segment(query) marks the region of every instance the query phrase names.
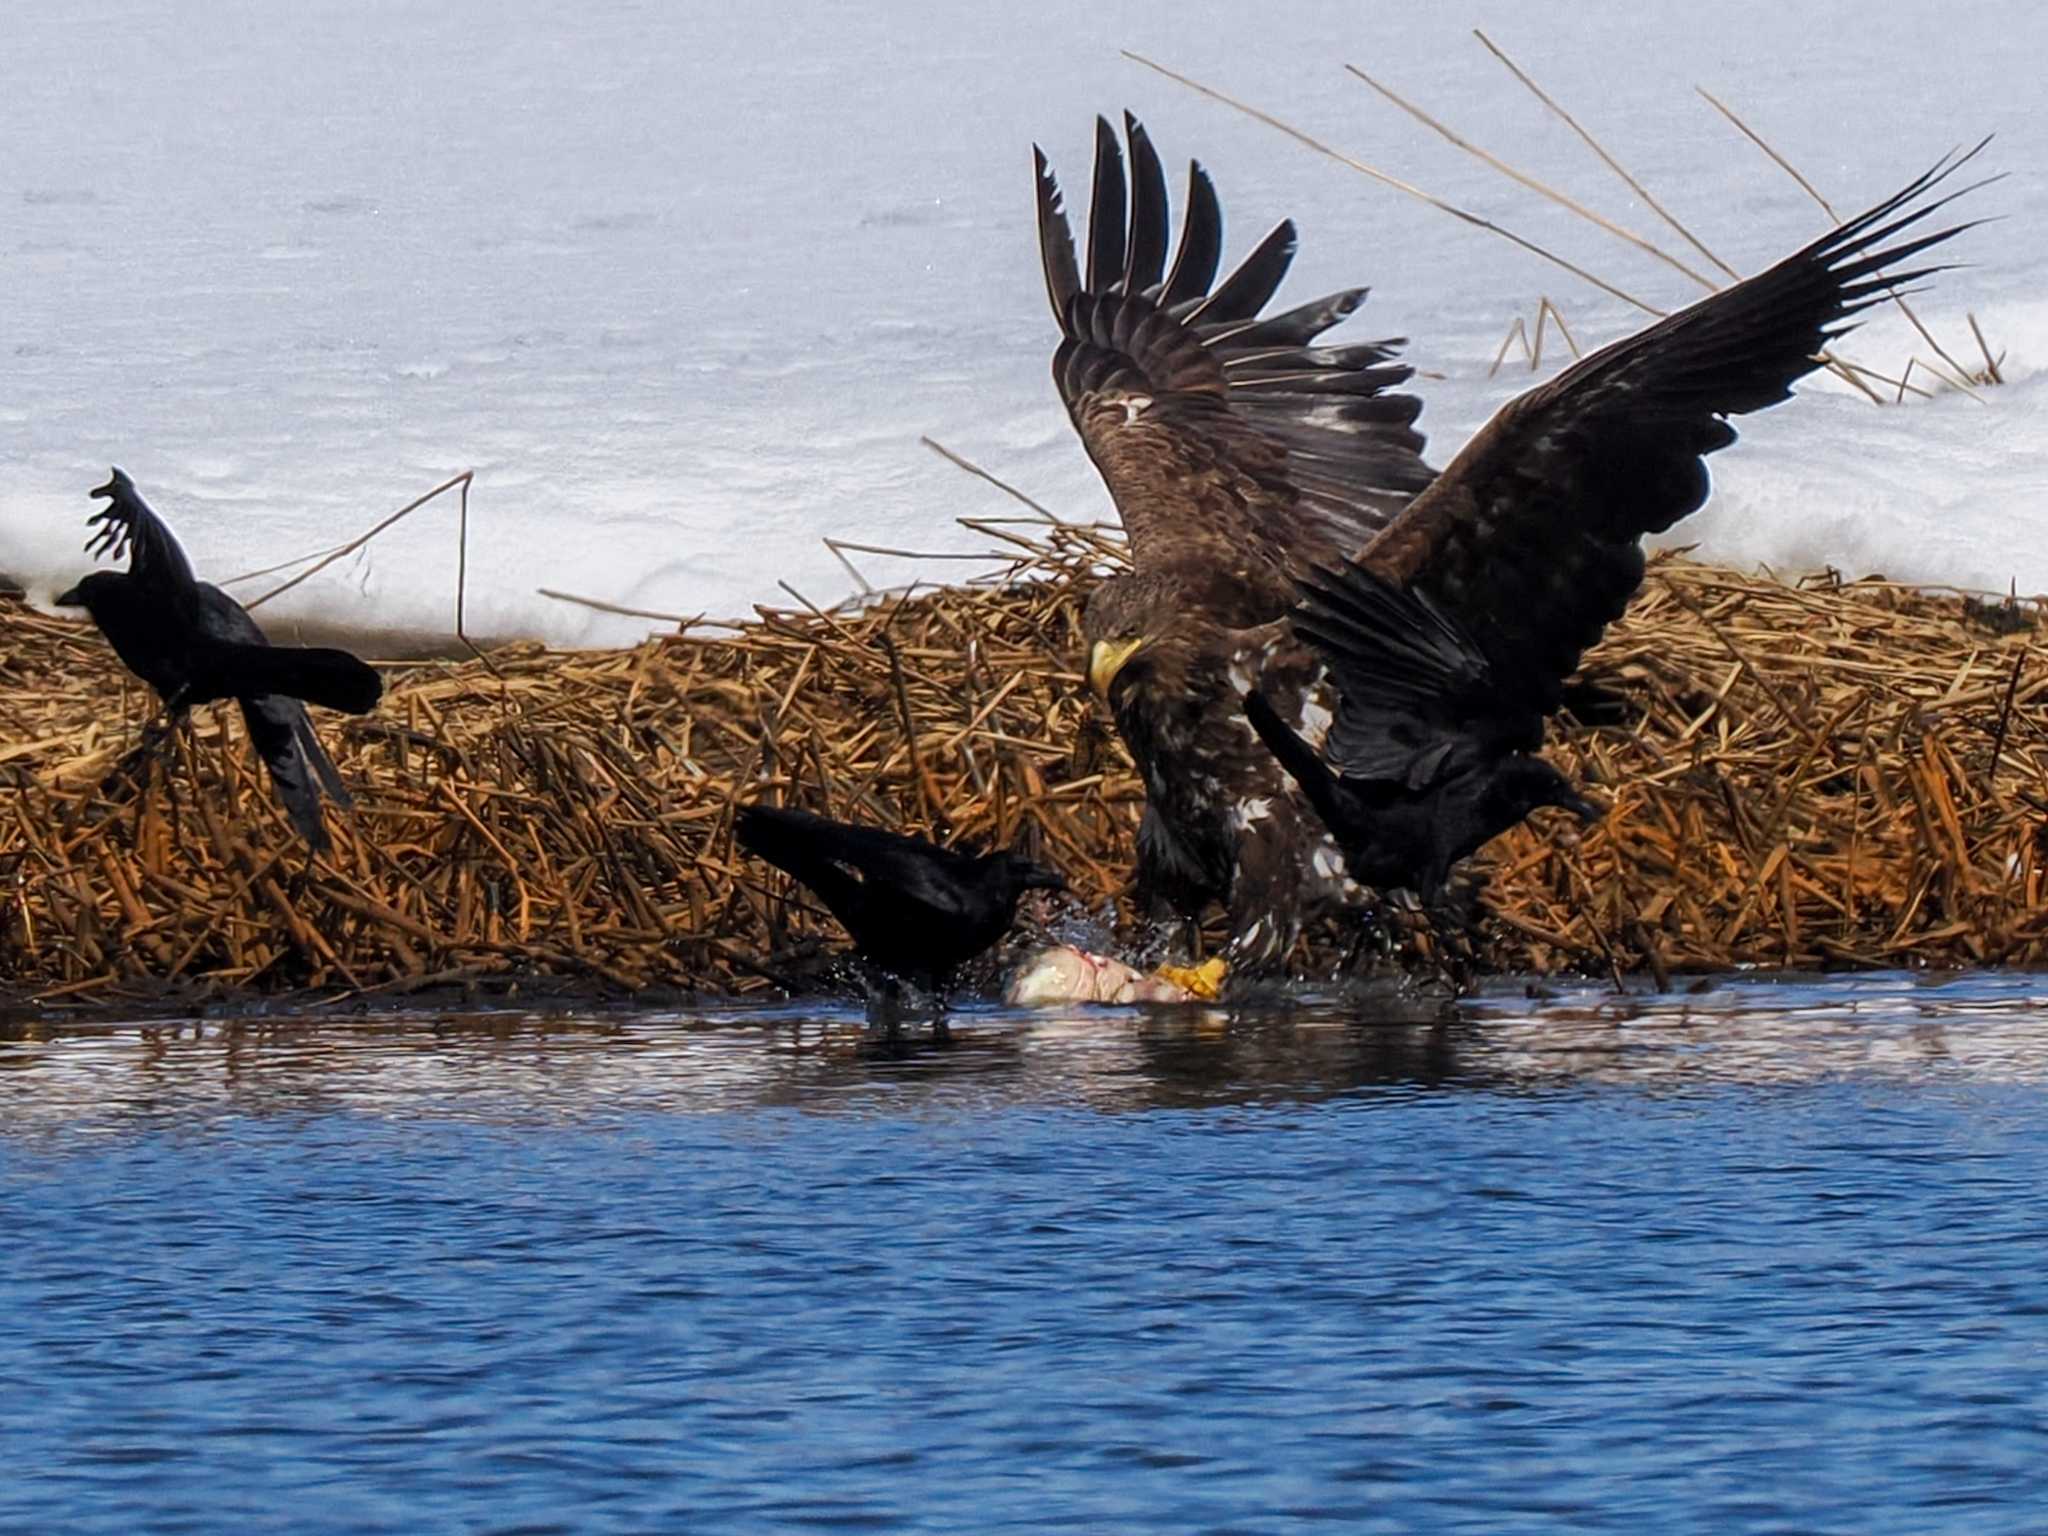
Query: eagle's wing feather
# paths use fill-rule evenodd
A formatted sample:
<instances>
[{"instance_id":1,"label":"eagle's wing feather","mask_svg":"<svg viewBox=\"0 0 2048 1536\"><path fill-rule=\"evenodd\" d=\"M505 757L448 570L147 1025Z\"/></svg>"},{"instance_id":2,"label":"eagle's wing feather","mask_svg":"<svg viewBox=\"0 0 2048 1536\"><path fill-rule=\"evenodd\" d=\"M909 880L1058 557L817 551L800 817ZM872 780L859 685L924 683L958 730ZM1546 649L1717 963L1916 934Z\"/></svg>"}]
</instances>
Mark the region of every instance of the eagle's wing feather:
<instances>
[{"instance_id":1,"label":"eagle's wing feather","mask_svg":"<svg viewBox=\"0 0 2048 1536\"><path fill-rule=\"evenodd\" d=\"M1909 212L1906 207L1978 151L1945 159L1903 190L1767 270L1601 350L1505 406L1444 471L1367 549L1363 561L1395 586L1415 586L1472 635L1498 670L1512 667L1535 691L1529 703L1547 713L1582 653L1624 609L1644 570L1639 538L1666 529L1704 503L1710 483L1703 459L1737 436L1726 419L1783 401L1850 317L1936 267L1881 273L1968 228L1968 224L1885 244L1950 201L1947 196Z\"/></svg>"},{"instance_id":2,"label":"eagle's wing feather","mask_svg":"<svg viewBox=\"0 0 2048 1536\"><path fill-rule=\"evenodd\" d=\"M1253 320L1278 289L1298 249L1297 231L1291 219L1276 226L1230 275L1184 317L1188 324L1198 327L1228 327Z\"/></svg>"},{"instance_id":3,"label":"eagle's wing feather","mask_svg":"<svg viewBox=\"0 0 2048 1536\"><path fill-rule=\"evenodd\" d=\"M1318 348L1316 338L1357 309L1365 290L1349 290L1261 319L1295 252L1294 226L1284 222L1229 276L1212 287L1220 244L1220 213L1206 175L1192 168L1188 212L1170 275L1160 278L1168 232L1163 173L1144 129L1126 117L1133 172L1129 197L1115 134L1100 119L1085 283L1057 186L1041 153L1037 157L1039 227L1048 294L1064 334L1053 372L1072 419L1116 502L1139 570L1201 563L1285 599L1286 578L1355 553L1431 479L1413 423L1421 402L1394 390L1413 374L1395 359L1399 341Z\"/></svg>"},{"instance_id":4,"label":"eagle's wing feather","mask_svg":"<svg viewBox=\"0 0 2048 1536\"><path fill-rule=\"evenodd\" d=\"M1171 228L1163 166L1143 127L1127 112L1124 125L1131 152L1131 212L1128 247L1121 289L1128 293L1152 293L1163 284Z\"/></svg>"},{"instance_id":5,"label":"eagle's wing feather","mask_svg":"<svg viewBox=\"0 0 2048 1536\"><path fill-rule=\"evenodd\" d=\"M1125 182L1122 158L1117 147L1114 131L1105 118L1098 117L1091 208L1117 210L1114 219L1091 218L1085 286L1090 291L1100 291L1123 280L1126 265Z\"/></svg>"},{"instance_id":6,"label":"eagle's wing feather","mask_svg":"<svg viewBox=\"0 0 2048 1536\"><path fill-rule=\"evenodd\" d=\"M1213 283L1221 259L1222 221L1219 199L1207 174L1198 163L1189 162L1189 185L1180 243L1157 302L1170 312L1200 300Z\"/></svg>"}]
</instances>

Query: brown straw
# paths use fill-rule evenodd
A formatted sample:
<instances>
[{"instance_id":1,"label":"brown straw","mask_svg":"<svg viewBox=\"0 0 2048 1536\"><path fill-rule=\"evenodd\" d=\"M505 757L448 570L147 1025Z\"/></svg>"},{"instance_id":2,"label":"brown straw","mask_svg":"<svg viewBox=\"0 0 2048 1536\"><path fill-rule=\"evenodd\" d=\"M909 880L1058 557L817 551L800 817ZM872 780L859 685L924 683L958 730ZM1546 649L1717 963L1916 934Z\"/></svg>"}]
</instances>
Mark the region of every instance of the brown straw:
<instances>
[{"instance_id":1,"label":"brown straw","mask_svg":"<svg viewBox=\"0 0 2048 1536\"><path fill-rule=\"evenodd\" d=\"M318 988L353 994L473 981L754 993L842 942L829 921L730 845L732 806L759 797L985 845L1020 843L1061 865L1088 906L1120 900L1130 871L1140 786L1080 675L1079 605L1117 548L1100 530L1053 524L1019 535L1004 580L872 599L828 614L764 610L732 636L669 636L611 653L503 648L490 661L393 666L377 713L317 722L358 803L330 814L334 851L311 861L280 812L231 707L198 710L190 737L160 749L146 790L116 771L150 705L95 633L1 598L0 983L45 999L107 1005L176 987L206 993ZM1663 557L1586 669L1631 702L1629 725L1557 729L1551 756L1612 810L1582 836L1556 812L1497 841L1473 866L1487 877L1478 959L1503 970L1668 973L1738 966L1946 966L2048 959L2040 829L2048 798L2048 659L2033 607L1912 591L1880 581L1797 584ZM1326 972L1358 946L1335 928L1308 937L1296 963ZM1438 943L1419 933L1394 958L1432 957Z\"/></svg>"}]
</instances>

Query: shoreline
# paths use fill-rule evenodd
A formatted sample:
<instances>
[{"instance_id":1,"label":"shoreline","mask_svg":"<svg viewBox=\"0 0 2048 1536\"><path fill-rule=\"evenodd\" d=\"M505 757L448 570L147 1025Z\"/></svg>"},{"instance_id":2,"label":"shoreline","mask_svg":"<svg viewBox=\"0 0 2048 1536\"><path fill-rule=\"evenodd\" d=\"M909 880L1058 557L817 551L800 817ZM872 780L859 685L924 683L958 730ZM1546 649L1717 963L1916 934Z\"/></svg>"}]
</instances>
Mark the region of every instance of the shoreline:
<instances>
[{"instance_id":1,"label":"shoreline","mask_svg":"<svg viewBox=\"0 0 2048 1536\"><path fill-rule=\"evenodd\" d=\"M728 829L735 804L759 798L989 847L1017 846L1064 869L1091 947L1134 942L1138 928L1123 902L1142 790L1079 671L1081 602L1119 551L1096 530L1054 526L1023 549L1002 582L886 595L853 612L764 611L736 634L664 636L609 653L509 647L468 662L390 665L377 713L315 722L358 803L330 817L333 852L312 860L282 819L231 710L202 709L143 794L115 775L148 703L96 635L0 598L0 653L9 656L9 710L0 716L0 782L16 792L0 820L0 987L52 1002L168 986L242 998L511 985L600 996L757 997L805 976L842 942L835 926L770 870L734 855ZM1587 659L1586 673L1628 700L1628 719L1592 728L1560 720L1547 753L1607 809L1583 834L1543 814L1475 858L1483 916L1452 943L1391 913L1364 970L1664 977L1748 967L1845 970L2047 965L2048 645L2036 610L1870 582L1793 582L1658 556L1635 604ZM1296 975L1330 976L1356 945L1355 933L1312 932L1292 959Z\"/></svg>"}]
</instances>

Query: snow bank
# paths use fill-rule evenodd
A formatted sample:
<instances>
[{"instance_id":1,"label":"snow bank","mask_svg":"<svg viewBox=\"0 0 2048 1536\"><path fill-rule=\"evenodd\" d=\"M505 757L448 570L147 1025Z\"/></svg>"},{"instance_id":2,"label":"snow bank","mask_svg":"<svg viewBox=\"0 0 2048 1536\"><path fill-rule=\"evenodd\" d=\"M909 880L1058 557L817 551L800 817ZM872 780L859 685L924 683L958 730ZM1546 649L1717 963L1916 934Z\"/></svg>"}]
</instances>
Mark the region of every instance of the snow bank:
<instances>
[{"instance_id":1,"label":"snow bank","mask_svg":"<svg viewBox=\"0 0 2048 1536\"><path fill-rule=\"evenodd\" d=\"M1539 239L1662 307L1699 290L1445 146L1341 69L1354 61L1477 139L1649 234L1654 219L1467 36L1483 26L1733 264L1751 271L1824 227L1806 197L1691 94L1696 82L1729 99L1845 209L1884 194L1952 144L1997 129L1989 164L2019 173L1973 201L2008 221L1978 232L1922 311L1955 348L1973 308L2019 383L1886 412L1830 385L1745 427L1745 443L1718 459L1716 503L1679 533L1724 559L1881 570L1900 578L2047 591L2044 199L2048 136L2031 73L2048 50L2048 17L2022 2L1872 14L1867 6L1714 0L1638 6L1300 7L1193 14L1183 5L669 7L504 5L486 25L460 7L316 5L178 4L148 12L83 0L12 13L0 113L0 264L9 364L0 380L0 567L47 590L79 573L86 489L122 463L216 579L338 543L454 471L473 466L470 630L588 645L630 640L650 626L537 597L543 585L670 613L741 613L785 578L820 602L851 586L820 535L922 551L978 547L951 519L1010 511L1004 497L918 446L929 433L1075 517L1108 511L1047 380L1051 333L1033 248L1028 146L1042 141L1071 190L1085 187L1091 115L1132 106L1172 162L1202 157L1223 193L1233 254L1290 213L1304 234L1290 296L1373 282L1354 335L1411 335L1438 463L1529 375L1485 376L1503 334L1547 293L1587 344L1625 333L1641 317L1560 271L1357 175L1120 57L1132 48L1288 117L1332 143ZM453 504L424 511L265 612L272 628L445 633L453 610ZM960 566L860 557L875 583L959 575ZM1910 347L1871 335L1854 352L1893 373Z\"/></svg>"}]
</instances>

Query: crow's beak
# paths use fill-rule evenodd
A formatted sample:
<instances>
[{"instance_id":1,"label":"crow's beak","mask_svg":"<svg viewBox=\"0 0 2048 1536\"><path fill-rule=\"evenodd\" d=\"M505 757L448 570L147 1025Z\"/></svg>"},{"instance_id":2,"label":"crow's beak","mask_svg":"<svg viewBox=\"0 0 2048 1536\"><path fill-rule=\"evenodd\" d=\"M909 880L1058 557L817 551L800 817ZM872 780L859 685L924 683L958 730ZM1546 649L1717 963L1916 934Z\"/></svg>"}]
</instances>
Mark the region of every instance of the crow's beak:
<instances>
[{"instance_id":1,"label":"crow's beak","mask_svg":"<svg viewBox=\"0 0 2048 1536\"><path fill-rule=\"evenodd\" d=\"M1571 793L1557 803L1562 807L1572 812L1584 823L1591 825L1603 820L1606 813L1602 808L1576 793Z\"/></svg>"},{"instance_id":2,"label":"crow's beak","mask_svg":"<svg viewBox=\"0 0 2048 1536\"><path fill-rule=\"evenodd\" d=\"M84 607L84 600L81 587L74 586L52 600L54 606L61 607Z\"/></svg>"},{"instance_id":3,"label":"crow's beak","mask_svg":"<svg viewBox=\"0 0 2048 1536\"><path fill-rule=\"evenodd\" d=\"M110 470L110 477L107 482L89 491L89 499L110 498L115 495L125 477L123 473L117 466Z\"/></svg>"},{"instance_id":4,"label":"crow's beak","mask_svg":"<svg viewBox=\"0 0 2048 1536\"><path fill-rule=\"evenodd\" d=\"M1096 642L1091 649L1088 664L1088 680L1093 691L1106 702L1113 679L1123 667L1146 643L1145 637Z\"/></svg>"},{"instance_id":5,"label":"crow's beak","mask_svg":"<svg viewBox=\"0 0 2048 1536\"><path fill-rule=\"evenodd\" d=\"M1056 892L1064 892L1068 887L1064 876L1058 871L1043 865L1034 864L1027 875L1026 888L1039 889Z\"/></svg>"}]
</instances>

